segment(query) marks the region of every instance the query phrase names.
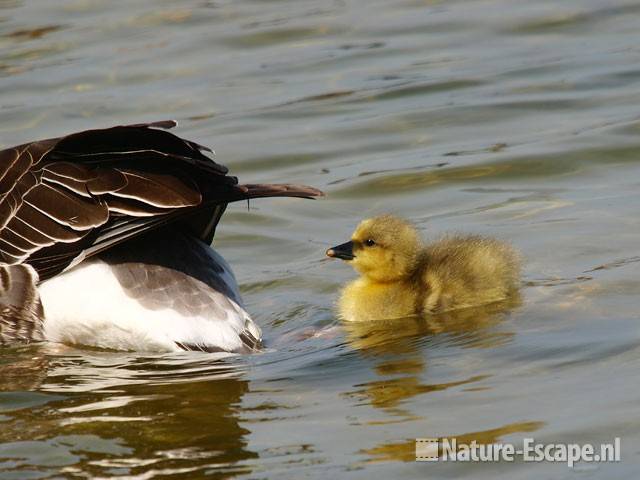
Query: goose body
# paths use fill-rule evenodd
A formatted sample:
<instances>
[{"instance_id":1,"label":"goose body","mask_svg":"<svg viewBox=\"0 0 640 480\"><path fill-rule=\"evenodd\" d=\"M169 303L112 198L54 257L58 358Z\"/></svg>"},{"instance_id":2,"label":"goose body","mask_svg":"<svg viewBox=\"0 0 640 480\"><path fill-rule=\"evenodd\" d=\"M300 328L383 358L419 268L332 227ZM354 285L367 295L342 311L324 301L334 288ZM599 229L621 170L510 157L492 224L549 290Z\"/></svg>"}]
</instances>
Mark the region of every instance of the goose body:
<instances>
[{"instance_id":1,"label":"goose body","mask_svg":"<svg viewBox=\"0 0 640 480\"><path fill-rule=\"evenodd\" d=\"M358 225L349 242L329 249L327 255L348 261L362 275L343 289L338 305L340 317L348 321L381 320L456 310L500 301L509 297L517 291L520 273L520 256L510 245L492 238L475 235L449 235L429 244L424 244L415 228L405 220L389 215L384 215L365 220Z\"/></svg>"},{"instance_id":2,"label":"goose body","mask_svg":"<svg viewBox=\"0 0 640 480\"><path fill-rule=\"evenodd\" d=\"M162 236L153 234L141 239L132 241L89 259L68 271L43 282L39 291L46 318L43 337L50 341L118 350L147 351L178 351L183 350L248 352L258 348L262 332L244 309L233 272L221 255L200 240L169 229L162 232Z\"/></svg>"},{"instance_id":3,"label":"goose body","mask_svg":"<svg viewBox=\"0 0 640 480\"><path fill-rule=\"evenodd\" d=\"M171 121L82 132L61 138L27 144L0 152L0 344L43 340L119 350L162 351L250 352L259 349L262 333L243 306L234 275L226 261L209 246L227 202L260 197L279 196L316 197L322 192L302 185L239 185L236 178L227 175L227 169L202 153L207 149L162 130L175 125Z\"/></svg>"}]
</instances>

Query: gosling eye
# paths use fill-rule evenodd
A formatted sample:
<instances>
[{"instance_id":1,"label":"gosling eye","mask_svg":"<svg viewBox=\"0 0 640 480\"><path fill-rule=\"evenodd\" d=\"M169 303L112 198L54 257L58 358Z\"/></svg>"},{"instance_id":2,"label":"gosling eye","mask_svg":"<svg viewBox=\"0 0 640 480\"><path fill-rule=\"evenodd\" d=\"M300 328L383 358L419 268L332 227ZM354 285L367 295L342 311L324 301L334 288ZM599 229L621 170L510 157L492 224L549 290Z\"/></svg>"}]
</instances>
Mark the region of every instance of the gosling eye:
<instances>
[{"instance_id":1,"label":"gosling eye","mask_svg":"<svg viewBox=\"0 0 640 480\"><path fill-rule=\"evenodd\" d=\"M371 247L375 245L377 243L372 239L368 239L365 241L365 245L369 247Z\"/></svg>"}]
</instances>

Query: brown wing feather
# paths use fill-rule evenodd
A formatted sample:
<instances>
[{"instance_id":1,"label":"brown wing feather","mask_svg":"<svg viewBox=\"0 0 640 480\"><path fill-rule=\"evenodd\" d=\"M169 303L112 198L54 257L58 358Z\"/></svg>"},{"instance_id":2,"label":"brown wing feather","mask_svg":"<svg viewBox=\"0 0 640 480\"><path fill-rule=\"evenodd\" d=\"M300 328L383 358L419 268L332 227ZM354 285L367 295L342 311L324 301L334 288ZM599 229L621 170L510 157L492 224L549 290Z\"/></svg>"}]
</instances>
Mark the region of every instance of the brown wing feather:
<instances>
[{"instance_id":1,"label":"brown wing feather","mask_svg":"<svg viewBox=\"0 0 640 480\"><path fill-rule=\"evenodd\" d=\"M170 175L164 175L145 172L137 172L129 170L120 171L126 176L127 184L125 187L113 192L114 196L134 199L159 208L180 208L199 205L202 200L202 196L197 186L193 184L187 185L185 181Z\"/></svg>"},{"instance_id":2,"label":"brown wing feather","mask_svg":"<svg viewBox=\"0 0 640 480\"><path fill-rule=\"evenodd\" d=\"M0 345L12 343L25 343L43 340L43 310L36 287L38 277L34 269L27 265L0 265Z\"/></svg>"},{"instance_id":3,"label":"brown wing feather","mask_svg":"<svg viewBox=\"0 0 640 480\"><path fill-rule=\"evenodd\" d=\"M237 178L226 175L227 169L201 153L209 149L157 128L172 128L176 122L166 121L85 131L59 138L30 143L0 152L0 263L11 264L27 263L35 267L42 280L48 278L88 256L96 254L118 243L169 223L178 221L202 239L210 240L227 202L252 198L276 196L293 196L311 198L322 195L319 190L299 185L237 185Z\"/></svg>"}]
</instances>

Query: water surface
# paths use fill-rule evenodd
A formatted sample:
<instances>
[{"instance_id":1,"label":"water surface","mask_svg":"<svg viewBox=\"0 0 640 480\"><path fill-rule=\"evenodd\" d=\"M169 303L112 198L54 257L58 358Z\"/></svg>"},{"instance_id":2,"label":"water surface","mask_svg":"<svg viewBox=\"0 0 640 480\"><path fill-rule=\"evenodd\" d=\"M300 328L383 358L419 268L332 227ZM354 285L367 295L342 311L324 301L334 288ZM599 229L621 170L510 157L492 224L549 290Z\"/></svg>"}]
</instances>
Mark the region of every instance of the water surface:
<instances>
[{"instance_id":1,"label":"water surface","mask_svg":"<svg viewBox=\"0 0 640 480\"><path fill-rule=\"evenodd\" d=\"M640 470L639 310L640 222L640 5L632 1L304 1L212 1L0 0L0 143L3 147L82 129L171 118L180 121L178 134L215 148L218 158L245 182L301 182L324 189L328 198L316 202L273 198L229 207L214 246L233 264L249 310L263 329L268 349L263 354L219 360L204 354L148 355L92 351L49 345L3 350L0 364L0 478L390 478L628 478ZM439 318L344 327L336 319L333 306L341 284L354 276L347 266L323 258L325 248L345 241L361 217L391 211L413 220L428 239L449 230L489 234L513 242L526 258L521 305L499 305ZM414 463L415 437L452 437L519 444L527 436L545 442L604 443L621 436L622 462L596 465L526 464Z\"/></svg>"}]
</instances>

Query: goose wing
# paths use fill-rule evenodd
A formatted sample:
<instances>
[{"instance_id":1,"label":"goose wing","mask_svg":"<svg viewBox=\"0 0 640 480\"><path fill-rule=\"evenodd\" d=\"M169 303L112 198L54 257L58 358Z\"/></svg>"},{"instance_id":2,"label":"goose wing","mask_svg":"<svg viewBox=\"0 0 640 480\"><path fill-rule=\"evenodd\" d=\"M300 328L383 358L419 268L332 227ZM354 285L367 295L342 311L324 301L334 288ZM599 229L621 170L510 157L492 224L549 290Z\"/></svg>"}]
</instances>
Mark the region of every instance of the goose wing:
<instances>
[{"instance_id":1,"label":"goose wing","mask_svg":"<svg viewBox=\"0 0 640 480\"><path fill-rule=\"evenodd\" d=\"M0 265L0 345L18 342L43 341L43 310L36 286L38 276L34 269L28 265Z\"/></svg>"},{"instance_id":2,"label":"goose wing","mask_svg":"<svg viewBox=\"0 0 640 480\"><path fill-rule=\"evenodd\" d=\"M229 201L268 196L297 196L310 198L323 194L312 187L289 185L237 185L237 178L227 175L227 169L204 154L207 148L162 130L177 125L173 120L84 131L63 137L34 142L0 151L0 263L8 265L28 264L34 267L42 281L89 257L125 240L179 219L200 238L211 240L217 223Z\"/></svg>"}]
</instances>

